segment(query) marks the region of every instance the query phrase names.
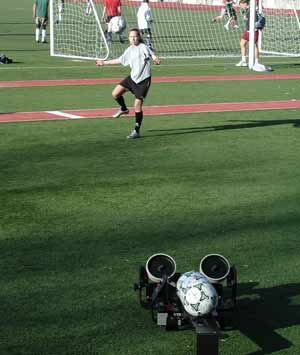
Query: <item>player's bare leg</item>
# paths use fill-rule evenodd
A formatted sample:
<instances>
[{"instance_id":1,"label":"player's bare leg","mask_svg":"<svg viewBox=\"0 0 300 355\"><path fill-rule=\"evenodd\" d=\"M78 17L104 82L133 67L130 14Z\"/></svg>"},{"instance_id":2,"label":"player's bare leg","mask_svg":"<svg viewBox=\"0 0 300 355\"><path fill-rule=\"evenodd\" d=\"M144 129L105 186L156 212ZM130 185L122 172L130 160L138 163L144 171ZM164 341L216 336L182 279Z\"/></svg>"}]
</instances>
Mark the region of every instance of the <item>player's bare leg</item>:
<instances>
[{"instance_id":1,"label":"player's bare leg","mask_svg":"<svg viewBox=\"0 0 300 355\"><path fill-rule=\"evenodd\" d=\"M248 41L244 40L246 39L241 38L240 43L241 57L242 57L240 62L237 64L235 65L238 66L243 67L247 67L246 54L246 48Z\"/></svg>"},{"instance_id":2,"label":"player's bare leg","mask_svg":"<svg viewBox=\"0 0 300 355\"><path fill-rule=\"evenodd\" d=\"M128 90L122 86L118 84L113 90L112 92L112 96L117 102L120 106L119 110L113 115L113 118L117 118L121 116L121 115L128 114L129 112L124 99L123 94L127 92Z\"/></svg>"}]
</instances>

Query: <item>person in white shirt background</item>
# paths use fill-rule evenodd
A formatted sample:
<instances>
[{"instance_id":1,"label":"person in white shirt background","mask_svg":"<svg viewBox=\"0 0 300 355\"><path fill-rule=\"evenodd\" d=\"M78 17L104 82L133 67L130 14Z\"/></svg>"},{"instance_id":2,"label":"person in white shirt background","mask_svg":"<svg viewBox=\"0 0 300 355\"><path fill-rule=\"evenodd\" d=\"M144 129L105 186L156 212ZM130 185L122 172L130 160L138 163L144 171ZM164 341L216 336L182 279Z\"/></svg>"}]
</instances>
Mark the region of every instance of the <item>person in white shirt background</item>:
<instances>
[{"instance_id":1,"label":"person in white shirt background","mask_svg":"<svg viewBox=\"0 0 300 355\"><path fill-rule=\"evenodd\" d=\"M139 8L137 13L138 27L141 34L145 43L148 47L152 49L152 34L151 30L152 18L151 10L149 4L149 0L143 0Z\"/></svg>"}]
</instances>

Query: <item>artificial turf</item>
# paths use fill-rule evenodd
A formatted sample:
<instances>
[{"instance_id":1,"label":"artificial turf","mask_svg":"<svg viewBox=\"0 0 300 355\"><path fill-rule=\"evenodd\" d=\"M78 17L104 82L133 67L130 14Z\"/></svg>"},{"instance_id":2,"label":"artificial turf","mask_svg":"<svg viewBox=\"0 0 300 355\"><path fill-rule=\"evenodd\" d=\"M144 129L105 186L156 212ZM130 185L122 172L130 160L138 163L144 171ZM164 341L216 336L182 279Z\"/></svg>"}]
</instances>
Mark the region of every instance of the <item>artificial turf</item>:
<instances>
[{"instance_id":1,"label":"artificial turf","mask_svg":"<svg viewBox=\"0 0 300 355\"><path fill-rule=\"evenodd\" d=\"M158 252L169 253L176 261L178 271L197 270L201 259L209 253L220 253L237 267L239 283L237 309L230 315L232 330L224 332L220 341L220 355L267 354L294 355L299 352L300 286L299 272L300 188L299 138L300 128L299 110L287 110L211 113L144 117L141 140L129 141L125 138L133 125L132 118L116 120L96 119L44 122L6 123L0 125L0 213L1 217L0 240L1 258L0 299L0 353L4 355L148 355L152 354L187 355L196 353L196 339L194 331L168 332L152 323L150 312L140 308L133 284L137 279L139 266L144 264L149 256ZM299 99L299 80L271 80L252 82L214 82L182 84L153 84L145 104L165 104L240 101ZM0 88L1 112L27 111L72 108L113 107L110 95L112 85L86 87L63 87L14 89ZM1 80L82 78L99 76L114 77L123 76L126 70L108 67L101 72L88 63L48 57L48 51L31 43L34 37L28 34L20 50L7 51L18 63L0 68ZM192 64L182 61L165 61L162 66L154 68L154 75L171 75L240 74L241 68L234 68L234 59L220 60L193 60ZM273 59L277 73L296 72L299 66L299 59ZM14 36L1 31L5 44L3 48L11 48ZM26 22L23 2L20 18Z\"/></svg>"},{"instance_id":2,"label":"artificial turf","mask_svg":"<svg viewBox=\"0 0 300 355\"><path fill-rule=\"evenodd\" d=\"M176 259L179 271L197 269L201 258L209 253L221 253L237 266L240 284L238 310L234 318L234 328L220 343L221 354L231 354L238 348L245 354L252 350L295 354L297 338L295 329L299 315L299 303L296 297L299 286L298 267L299 197L299 122L297 110L291 110L287 122L284 111L259 113L253 120L253 113L235 113L146 118L144 139L129 143L125 138L132 120L94 120L13 124L0 125L1 136L2 224L1 235L2 265L1 296L3 305L1 313L2 351L12 354L181 354L195 353L195 336L193 332L167 333L153 324L147 311L141 309L132 287L137 278L138 267L153 253L166 251ZM277 335L280 329L285 335Z\"/></svg>"}]
</instances>

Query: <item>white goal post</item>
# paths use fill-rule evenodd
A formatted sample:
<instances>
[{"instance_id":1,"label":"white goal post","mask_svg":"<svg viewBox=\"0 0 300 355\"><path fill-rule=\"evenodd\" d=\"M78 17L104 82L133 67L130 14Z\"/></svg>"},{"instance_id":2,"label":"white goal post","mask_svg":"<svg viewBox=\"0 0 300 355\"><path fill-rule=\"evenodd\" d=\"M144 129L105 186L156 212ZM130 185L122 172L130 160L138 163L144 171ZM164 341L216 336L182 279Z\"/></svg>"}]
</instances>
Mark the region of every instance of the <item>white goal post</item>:
<instances>
[{"instance_id":1,"label":"white goal post","mask_svg":"<svg viewBox=\"0 0 300 355\"><path fill-rule=\"evenodd\" d=\"M149 4L153 21L149 23L151 30L151 43L156 53L162 58L222 57L240 57L240 39L245 27L245 22L238 6L239 0L235 0L235 15L224 12L224 0L149 0ZM50 0L50 15L51 55L85 59L106 58L114 58L122 54L129 44L127 39L129 28L138 26L137 13L142 0L121 0L121 12L127 24L124 34L125 41L121 42L116 34L112 35L112 40L108 43L104 32L107 26L102 18L103 4L104 0ZM260 35L261 39L259 44L260 52L270 55L283 55L300 56L300 27L299 22L300 0L259 0L262 4L262 10L266 17L266 26ZM87 12L88 2L91 7Z\"/></svg>"},{"instance_id":2,"label":"white goal post","mask_svg":"<svg viewBox=\"0 0 300 355\"><path fill-rule=\"evenodd\" d=\"M105 59L109 56L109 49L103 29L101 25L96 7L93 0L50 0L50 55L71 58L95 60L96 58Z\"/></svg>"}]
</instances>

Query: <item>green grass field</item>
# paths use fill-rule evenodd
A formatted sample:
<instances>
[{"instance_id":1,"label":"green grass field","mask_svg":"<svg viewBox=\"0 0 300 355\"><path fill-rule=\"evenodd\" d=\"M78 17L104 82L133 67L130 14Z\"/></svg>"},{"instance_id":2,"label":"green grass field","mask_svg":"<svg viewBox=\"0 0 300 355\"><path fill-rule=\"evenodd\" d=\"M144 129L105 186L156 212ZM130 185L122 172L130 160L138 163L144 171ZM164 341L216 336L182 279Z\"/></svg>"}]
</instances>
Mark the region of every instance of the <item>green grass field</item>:
<instances>
[{"instance_id":1,"label":"green grass field","mask_svg":"<svg viewBox=\"0 0 300 355\"><path fill-rule=\"evenodd\" d=\"M168 332L153 323L149 312L140 307L133 285L138 276L138 269L152 254L160 252L169 254L176 260L178 272L198 269L200 260L209 253L221 253L238 269L238 307L232 315L233 329L224 333L220 341L220 355L299 355L300 308L299 243L300 221L300 109L191 114L144 117L142 139L130 142L125 138L133 124L132 118L116 120L100 119L15 123L0 123L0 137L1 224L0 231L1 268L0 287L0 355L192 355L196 353L196 337L193 331ZM96 68L92 62L82 62L50 57L48 45L35 44L30 0L13 0L0 6L0 27L1 51L15 60L13 64L0 66L0 81L18 80L123 77L129 70L118 67ZM295 79L286 80L205 82L152 84L145 105L162 105L300 99L300 81ZM0 88L0 113L79 108L103 108L116 106L111 97L112 85L65 87ZM219 59L167 60L153 70L153 76L255 74L247 69L235 67L236 58ZM262 62L273 66L275 73L298 73L300 66L300 58L262 58ZM131 105L133 98L128 94L127 101Z\"/></svg>"}]
</instances>

